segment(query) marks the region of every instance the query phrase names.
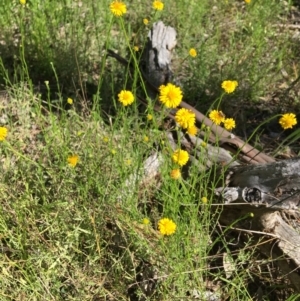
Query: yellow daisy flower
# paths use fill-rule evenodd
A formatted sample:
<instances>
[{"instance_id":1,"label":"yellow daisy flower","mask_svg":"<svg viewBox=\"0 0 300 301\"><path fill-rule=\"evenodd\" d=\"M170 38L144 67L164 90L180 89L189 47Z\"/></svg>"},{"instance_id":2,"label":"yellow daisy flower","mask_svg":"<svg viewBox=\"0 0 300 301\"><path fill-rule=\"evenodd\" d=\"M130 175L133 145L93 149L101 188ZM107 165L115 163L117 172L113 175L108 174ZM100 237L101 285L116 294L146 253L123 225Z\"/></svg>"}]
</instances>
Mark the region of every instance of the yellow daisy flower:
<instances>
[{"instance_id":1,"label":"yellow daisy flower","mask_svg":"<svg viewBox=\"0 0 300 301\"><path fill-rule=\"evenodd\" d=\"M132 164L132 160L130 159L125 159L124 162L126 166L130 166Z\"/></svg>"},{"instance_id":2,"label":"yellow daisy flower","mask_svg":"<svg viewBox=\"0 0 300 301\"><path fill-rule=\"evenodd\" d=\"M295 125L297 124L297 122L296 115L292 113L285 113L287 114L283 114L279 121L279 123L284 130L291 128Z\"/></svg>"},{"instance_id":3,"label":"yellow daisy flower","mask_svg":"<svg viewBox=\"0 0 300 301\"><path fill-rule=\"evenodd\" d=\"M110 5L110 9L113 14L118 17L119 17L126 13L127 9L125 4L122 1L117 0L113 1Z\"/></svg>"},{"instance_id":4,"label":"yellow daisy flower","mask_svg":"<svg viewBox=\"0 0 300 301\"><path fill-rule=\"evenodd\" d=\"M214 110L213 110L209 113L209 117L216 125L220 125L223 121L224 123L225 117L225 116L222 111Z\"/></svg>"},{"instance_id":5,"label":"yellow daisy flower","mask_svg":"<svg viewBox=\"0 0 300 301\"><path fill-rule=\"evenodd\" d=\"M198 128L194 125L192 126L187 128L187 133L192 136L196 136L198 131Z\"/></svg>"},{"instance_id":6,"label":"yellow daisy flower","mask_svg":"<svg viewBox=\"0 0 300 301\"><path fill-rule=\"evenodd\" d=\"M180 169L175 169L173 170L172 170L170 174L171 178L176 180L180 178L181 177L181 173Z\"/></svg>"},{"instance_id":7,"label":"yellow daisy flower","mask_svg":"<svg viewBox=\"0 0 300 301\"><path fill-rule=\"evenodd\" d=\"M235 120L232 118L227 118L223 121L225 129L229 131L235 128L236 126Z\"/></svg>"},{"instance_id":8,"label":"yellow daisy flower","mask_svg":"<svg viewBox=\"0 0 300 301\"><path fill-rule=\"evenodd\" d=\"M20 0L20 4L23 5L27 4L26 3L26 0Z\"/></svg>"},{"instance_id":9,"label":"yellow daisy flower","mask_svg":"<svg viewBox=\"0 0 300 301\"><path fill-rule=\"evenodd\" d=\"M189 155L187 151L179 149L174 152L172 156L172 160L176 163L181 166L185 165L188 161L189 159Z\"/></svg>"},{"instance_id":10,"label":"yellow daisy flower","mask_svg":"<svg viewBox=\"0 0 300 301\"><path fill-rule=\"evenodd\" d=\"M134 101L134 97L131 91L122 90L118 95L118 100L124 105L122 106L127 106L133 103Z\"/></svg>"},{"instance_id":11,"label":"yellow daisy flower","mask_svg":"<svg viewBox=\"0 0 300 301\"><path fill-rule=\"evenodd\" d=\"M143 21L144 25L148 25L149 21L147 18L144 18Z\"/></svg>"},{"instance_id":12,"label":"yellow daisy flower","mask_svg":"<svg viewBox=\"0 0 300 301\"><path fill-rule=\"evenodd\" d=\"M104 143L108 143L109 141L109 137L106 136L105 135L102 139Z\"/></svg>"},{"instance_id":13,"label":"yellow daisy flower","mask_svg":"<svg viewBox=\"0 0 300 301\"><path fill-rule=\"evenodd\" d=\"M248 5L251 1L252 0L244 0Z\"/></svg>"},{"instance_id":14,"label":"yellow daisy flower","mask_svg":"<svg viewBox=\"0 0 300 301\"><path fill-rule=\"evenodd\" d=\"M71 105L73 104L73 99L71 98L67 98L67 103Z\"/></svg>"},{"instance_id":15,"label":"yellow daisy flower","mask_svg":"<svg viewBox=\"0 0 300 301\"><path fill-rule=\"evenodd\" d=\"M149 137L148 136L144 136L143 139L143 141L147 143L148 141L149 143Z\"/></svg>"},{"instance_id":16,"label":"yellow daisy flower","mask_svg":"<svg viewBox=\"0 0 300 301\"><path fill-rule=\"evenodd\" d=\"M166 84L168 85L161 85L159 88L160 93L159 98L160 101L168 108L176 108L180 103L182 99L182 92L180 88L170 83Z\"/></svg>"},{"instance_id":17,"label":"yellow daisy flower","mask_svg":"<svg viewBox=\"0 0 300 301\"><path fill-rule=\"evenodd\" d=\"M139 51L139 47L138 46L134 46L133 49L136 53L137 52Z\"/></svg>"},{"instance_id":18,"label":"yellow daisy flower","mask_svg":"<svg viewBox=\"0 0 300 301\"><path fill-rule=\"evenodd\" d=\"M142 221L142 222L144 225L148 225L150 222L151 221L147 218L144 218Z\"/></svg>"},{"instance_id":19,"label":"yellow daisy flower","mask_svg":"<svg viewBox=\"0 0 300 301\"><path fill-rule=\"evenodd\" d=\"M161 1L153 1L152 5L154 9L159 11L163 10L164 6L164 3Z\"/></svg>"},{"instance_id":20,"label":"yellow daisy flower","mask_svg":"<svg viewBox=\"0 0 300 301\"><path fill-rule=\"evenodd\" d=\"M234 92L238 85L238 82L237 81L225 80L227 81L223 81L221 87L222 85L222 87L225 91L225 92L229 94Z\"/></svg>"},{"instance_id":21,"label":"yellow daisy flower","mask_svg":"<svg viewBox=\"0 0 300 301\"><path fill-rule=\"evenodd\" d=\"M69 156L67 160L69 165L70 166L74 168L78 163L79 159L79 156L77 155L71 155L73 156Z\"/></svg>"},{"instance_id":22,"label":"yellow daisy flower","mask_svg":"<svg viewBox=\"0 0 300 301\"><path fill-rule=\"evenodd\" d=\"M147 117L148 122L149 121L153 120L153 118L152 114L148 114Z\"/></svg>"},{"instance_id":23,"label":"yellow daisy flower","mask_svg":"<svg viewBox=\"0 0 300 301\"><path fill-rule=\"evenodd\" d=\"M207 197L202 197L201 199L202 203L206 204L208 201Z\"/></svg>"},{"instance_id":24,"label":"yellow daisy flower","mask_svg":"<svg viewBox=\"0 0 300 301\"><path fill-rule=\"evenodd\" d=\"M172 220L167 218L162 218L164 219L159 220L158 225L159 232L163 235L171 235L175 233L176 229L176 225Z\"/></svg>"},{"instance_id":25,"label":"yellow daisy flower","mask_svg":"<svg viewBox=\"0 0 300 301\"><path fill-rule=\"evenodd\" d=\"M6 139L8 130L7 129L6 127L0 127L0 141L4 141Z\"/></svg>"},{"instance_id":26,"label":"yellow daisy flower","mask_svg":"<svg viewBox=\"0 0 300 301\"><path fill-rule=\"evenodd\" d=\"M182 108L178 110L175 115L175 120L182 128L186 129L195 125L196 120L195 113L190 110L183 108Z\"/></svg>"},{"instance_id":27,"label":"yellow daisy flower","mask_svg":"<svg viewBox=\"0 0 300 301\"><path fill-rule=\"evenodd\" d=\"M189 55L192 57L196 57L197 56L197 52L195 48L191 48L189 51Z\"/></svg>"},{"instance_id":28,"label":"yellow daisy flower","mask_svg":"<svg viewBox=\"0 0 300 301\"><path fill-rule=\"evenodd\" d=\"M206 148L207 147L207 143L203 141L202 141L200 145L201 147Z\"/></svg>"}]
</instances>

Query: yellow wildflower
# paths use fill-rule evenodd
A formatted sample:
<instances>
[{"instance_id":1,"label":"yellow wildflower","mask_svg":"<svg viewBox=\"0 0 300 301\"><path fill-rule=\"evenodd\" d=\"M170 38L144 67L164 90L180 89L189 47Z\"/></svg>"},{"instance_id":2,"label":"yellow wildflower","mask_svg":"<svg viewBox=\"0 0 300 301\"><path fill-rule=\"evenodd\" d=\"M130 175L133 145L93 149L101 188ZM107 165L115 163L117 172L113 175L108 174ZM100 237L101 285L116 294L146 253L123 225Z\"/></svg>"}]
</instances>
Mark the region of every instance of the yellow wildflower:
<instances>
[{"instance_id":1,"label":"yellow wildflower","mask_svg":"<svg viewBox=\"0 0 300 301\"><path fill-rule=\"evenodd\" d=\"M167 218L163 218L158 222L158 226L159 232L163 235L171 235L175 233L176 229L176 225L172 220Z\"/></svg>"},{"instance_id":2,"label":"yellow wildflower","mask_svg":"<svg viewBox=\"0 0 300 301\"><path fill-rule=\"evenodd\" d=\"M147 18L144 18L143 21L144 25L148 25L149 21Z\"/></svg>"},{"instance_id":3,"label":"yellow wildflower","mask_svg":"<svg viewBox=\"0 0 300 301\"><path fill-rule=\"evenodd\" d=\"M144 218L142 221L142 222L144 225L148 225L150 222L151 221L147 218Z\"/></svg>"},{"instance_id":4,"label":"yellow wildflower","mask_svg":"<svg viewBox=\"0 0 300 301\"><path fill-rule=\"evenodd\" d=\"M67 160L69 165L70 166L74 168L78 164L79 158L79 156L77 155L73 155L69 156Z\"/></svg>"},{"instance_id":5,"label":"yellow wildflower","mask_svg":"<svg viewBox=\"0 0 300 301\"><path fill-rule=\"evenodd\" d=\"M4 141L6 139L8 130L7 129L6 127L0 127L0 141Z\"/></svg>"},{"instance_id":6,"label":"yellow wildflower","mask_svg":"<svg viewBox=\"0 0 300 301\"><path fill-rule=\"evenodd\" d=\"M23 5L27 4L26 3L26 0L20 0L20 4Z\"/></svg>"},{"instance_id":7,"label":"yellow wildflower","mask_svg":"<svg viewBox=\"0 0 300 301\"><path fill-rule=\"evenodd\" d=\"M110 9L113 14L118 17L119 17L126 13L127 9L125 4L122 1L117 0L113 1L110 5Z\"/></svg>"},{"instance_id":8,"label":"yellow wildflower","mask_svg":"<svg viewBox=\"0 0 300 301\"><path fill-rule=\"evenodd\" d=\"M125 159L124 163L126 164L124 165L130 166L132 162L132 160L130 159Z\"/></svg>"},{"instance_id":9,"label":"yellow wildflower","mask_svg":"<svg viewBox=\"0 0 300 301\"><path fill-rule=\"evenodd\" d=\"M194 125L192 126L187 128L187 133L192 136L196 136L198 131L198 128Z\"/></svg>"},{"instance_id":10,"label":"yellow wildflower","mask_svg":"<svg viewBox=\"0 0 300 301\"><path fill-rule=\"evenodd\" d=\"M208 201L207 197L202 197L201 199L202 203L206 204Z\"/></svg>"},{"instance_id":11,"label":"yellow wildflower","mask_svg":"<svg viewBox=\"0 0 300 301\"><path fill-rule=\"evenodd\" d=\"M109 137L106 136L102 138L103 142L108 143L109 141Z\"/></svg>"},{"instance_id":12,"label":"yellow wildflower","mask_svg":"<svg viewBox=\"0 0 300 301\"><path fill-rule=\"evenodd\" d=\"M225 116L222 111L214 110L213 110L209 113L209 117L216 125L220 125L223 121L224 123L225 117Z\"/></svg>"},{"instance_id":13,"label":"yellow wildflower","mask_svg":"<svg viewBox=\"0 0 300 301\"><path fill-rule=\"evenodd\" d=\"M133 103L134 101L134 97L131 91L122 90L118 95L118 100L124 105L122 106L127 106Z\"/></svg>"},{"instance_id":14,"label":"yellow wildflower","mask_svg":"<svg viewBox=\"0 0 300 301\"><path fill-rule=\"evenodd\" d=\"M147 143L148 141L149 143L149 137L145 135L143 138L143 141Z\"/></svg>"},{"instance_id":15,"label":"yellow wildflower","mask_svg":"<svg viewBox=\"0 0 300 301\"><path fill-rule=\"evenodd\" d=\"M223 121L224 123L224 125L225 129L230 131L231 130L235 128L236 126L235 120L232 118L227 118Z\"/></svg>"},{"instance_id":16,"label":"yellow wildflower","mask_svg":"<svg viewBox=\"0 0 300 301\"><path fill-rule=\"evenodd\" d=\"M248 5L251 1L252 0L244 0Z\"/></svg>"},{"instance_id":17,"label":"yellow wildflower","mask_svg":"<svg viewBox=\"0 0 300 301\"><path fill-rule=\"evenodd\" d=\"M179 179L181 177L181 173L180 169L173 169L170 174L171 178L177 180L175 179Z\"/></svg>"},{"instance_id":18,"label":"yellow wildflower","mask_svg":"<svg viewBox=\"0 0 300 301\"><path fill-rule=\"evenodd\" d=\"M139 51L139 47L138 46L134 46L133 49L136 53L137 52Z\"/></svg>"},{"instance_id":19,"label":"yellow wildflower","mask_svg":"<svg viewBox=\"0 0 300 301\"><path fill-rule=\"evenodd\" d=\"M192 57L196 57L197 56L197 52L195 48L191 48L189 51L189 55Z\"/></svg>"},{"instance_id":20,"label":"yellow wildflower","mask_svg":"<svg viewBox=\"0 0 300 301\"><path fill-rule=\"evenodd\" d=\"M283 114L279 121L279 123L284 130L291 128L295 125L297 124L297 122L296 115L292 113L285 113L287 114Z\"/></svg>"},{"instance_id":21,"label":"yellow wildflower","mask_svg":"<svg viewBox=\"0 0 300 301\"><path fill-rule=\"evenodd\" d=\"M175 120L182 128L186 129L191 127L195 125L196 119L195 113L188 109L182 108L178 110L175 115Z\"/></svg>"},{"instance_id":22,"label":"yellow wildflower","mask_svg":"<svg viewBox=\"0 0 300 301\"><path fill-rule=\"evenodd\" d=\"M227 81L223 81L221 87L222 85L222 87L225 91L225 92L229 94L229 93L233 93L237 87L238 86L238 82L237 81L225 80Z\"/></svg>"},{"instance_id":23,"label":"yellow wildflower","mask_svg":"<svg viewBox=\"0 0 300 301\"><path fill-rule=\"evenodd\" d=\"M181 166L185 165L188 161L189 160L189 156L188 152L184 150L179 149L177 150L173 153L172 158L174 162Z\"/></svg>"},{"instance_id":24,"label":"yellow wildflower","mask_svg":"<svg viewBox=\"0 0 300 301\"><path fill-rule=\"evenodd\" d=\"M159 1L153 1L152 5L154 9L159 11L163 10L164 7L164 3L163 2L158 0Z\"/></svg>"},{"instance_id":25,"label":"yellow wildflower","mask_svg":"<svg viewBox=\"0 0 300 301\"><path fill-rule=\"evenodd\" d=\"M148 114L147 116L147 120L150 121L154 118L153 117L152 114Z\"/></svg>"},{"instance_id":26,"label":"yellow wildflower","mask_svg":"<svg viewBox=\"0 0 300 301\"><path fill-rule=\"evenodd\" d=\"M111 154L114 155L118 152L114 149L111 149Z\"/></svg>"},{"instance_id":27,"label":"yellow wildflower","mask_svg":"<svg viewBox=\"0 0 300 301\"><path fill-rule=\"evenodd\" d=\"M73 99L71 98L67 98L67 103L71 105L73 104Z\"/></svg>"},{"instance_id":28,"label":"yellow wildflower","mask_svg":"<svg viewBox=\"0 0 300 301\"><path fill-rule=\"evenodd\" d=\"M180 88L170 83L166 84L168 85L161 85L159 88L160 93L159 100L168 108L176 108L180 103L182 99L182 92Z\"/></svg>"}]
</instances>

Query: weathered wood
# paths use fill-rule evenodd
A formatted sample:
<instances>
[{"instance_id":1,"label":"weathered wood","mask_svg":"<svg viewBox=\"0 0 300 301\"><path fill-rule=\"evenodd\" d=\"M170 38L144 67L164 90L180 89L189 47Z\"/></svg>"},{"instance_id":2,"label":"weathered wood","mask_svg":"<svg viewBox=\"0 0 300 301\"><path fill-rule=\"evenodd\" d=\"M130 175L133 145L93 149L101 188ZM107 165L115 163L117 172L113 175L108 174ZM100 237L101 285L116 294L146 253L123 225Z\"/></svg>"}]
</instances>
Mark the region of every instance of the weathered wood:
<instances>
[{"instance_id":1,"label":"weathered wood","mask_svg":"<svg viewBox=\"0 0 300 301\"><path fill-rule=\"evenodd\" d=\"M166 83L171 82L172 78L171 63L172 55L172 51L175 47L177 42L176 39L176 32L174 28L165 25L162 21L157 21L159 22L154 23L152 28L148 34L146 46L143 52L142 60L140 65L143 75L148 83L157 88L161 85ZM156 92L151 87L147 93L151 93Z\"/></svg>"},{"instance_id":2,"label":"weathered wood","mask_svg":"<svg viewBox=\"0 0 300 301\"><path fill-rule=\"evenodd\" d=\"M256 206L264 206L282 209L296 209L300 208L300 158L294 158L290 159L263 165L233 167L228 169L226 173L226 188L221 187L216 189L216 193L223 196L226 202L228 203L236 201L240 201L252 204Z\"/></svg>"},{"instance_id":3,"label":"weathered wood","mask_svg":"<svg viewBox=\"0 0 300 301\"><path fill-rule=\"evenodd\" d=\"M266 245L259 244L258 247L263 252L275 259L280 257L292 259L293 265L287 260L278 261L278 265L282 272L287 275L297 292L300 292L300 277L296 270L300 268L300 235L297 231L300 224L300 158L295 158L262 165L255 165L241 166L228 168L224 176L224 183L228 187L218 187L215 192L231 207L225 206L220 218L221 222L226 225L231 225L241 216L245 215L250 212L254 212L254 218L250 225L241 225L251 230L260 231L271 235L276 238L276 245L264 244ZM283 219L285 212L289 214L293 215L294 219ZM234 207L229 205L234 202L240 202L242 203Z\"/></svg>"}]
</instances>

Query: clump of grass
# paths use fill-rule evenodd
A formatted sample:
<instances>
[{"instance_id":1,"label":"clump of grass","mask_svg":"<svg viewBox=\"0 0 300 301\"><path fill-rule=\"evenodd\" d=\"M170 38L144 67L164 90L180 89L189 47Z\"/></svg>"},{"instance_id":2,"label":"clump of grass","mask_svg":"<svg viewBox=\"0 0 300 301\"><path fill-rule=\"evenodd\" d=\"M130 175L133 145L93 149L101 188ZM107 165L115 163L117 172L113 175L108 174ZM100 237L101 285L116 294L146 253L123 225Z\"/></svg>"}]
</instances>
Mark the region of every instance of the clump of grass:
<instances>
[{"instance_id":1,"label":"clump of grass","mask_svg":"<svg viewBox=\"0 0 300 301\"><path fill-rule=\"evenodd\" d=\"M258 101L268 87L272 88L281 80L279 71L289 50L286 36L271 26L279 18L273 12L284 13L285 4L272 1L246 3L229 1L192 3L164 1L165 10L160 10L161 3L156 3L154 7L135 1L125 8L88 0L77 2L13 2L6 0L1 7L1 72L6 91L0 99L0 160L2 164L0 231L1 300L127 300L147 293L149 298L166 300L190 297L204 298L209 291L232 300L248 300L253 295L249 288L258 266L251 261L254 255L251 239L245 241L243 250L231 248L235 242L231 230L218 227L217 220L220 212L210 206L214 202L210 181L217 167L203 172L192 166L186 179L184 167L189 161L189 154L180 148L175 151L169 146L162 125L168 111L154 112L154 102L150 102L147 108L140 108L137 99L138 92L146 92L137 68L139 56L134 53L134 47L144 45L147 32L153 22L162 19L177 29L179 42L176 62L184 62L175 69L177 77L182 81L182 88L168 85L161 88L160 102L176 108L183 95L197 105L202 101L210 101L209 107L219 112L224 102L246 95L252 101ZM144 186L140 185L138 176L145 159L160 149L163 157L160 176ZM112 61L106 60L106 48L116 48L123 54L128 53L136 68L133 79ZM191 112L182 111L175 117L182 129L196 134L195 119ZM150 279L156 288L148 293L142 284ZM151 275L137 284L141 268L146 265L142 273ZM221 84L226 79L233 79L226 88L222 95ZM225 123L224 115L220 113L221 119L211 120ZM228 263L227 276L223 267L224 261ZM240 88L233 87L236 79ZM195 20L202 26L195 26Z\"/></svg>"}]
</instances>

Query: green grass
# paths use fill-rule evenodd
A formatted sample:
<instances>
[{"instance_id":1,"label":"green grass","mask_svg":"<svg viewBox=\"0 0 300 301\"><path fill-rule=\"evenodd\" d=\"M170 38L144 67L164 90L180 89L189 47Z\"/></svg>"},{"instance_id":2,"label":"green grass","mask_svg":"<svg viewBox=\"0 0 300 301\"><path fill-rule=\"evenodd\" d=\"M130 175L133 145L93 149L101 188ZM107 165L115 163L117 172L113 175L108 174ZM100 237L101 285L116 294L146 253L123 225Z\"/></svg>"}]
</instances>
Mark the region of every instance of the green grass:
<instances>
[{"instance_id":1,"label":"green grass","mask_svg":"<svg viewBox=\"0 0 300 301\"><path fill-rule=\"evenodd\" d=\"M0 55L0 83L6 92L0 98L0 126L8 127L8 137L0 146L1 175L0 190L0 300L128 300L128 289L135 286L138 266L145 262L152 266L147 271L158 280L155 293L149 300L192 300L194 294L202 297L210 289L225 300L250 300L264 279L264 300L275 300L276 292L288 291L273 283L267 271L272 260L259 260L249 237L241 244L231 230L222 228L217 222L220 212L210 205L216 201L211 193L211 180L216 168L202 172L194 167L190 169L188 178L177 181L170 179L171 161L171 150L162 126L167 111L155 112L151 104L146 108L137 101L132 106L122 107L116 96L124 87L140 95L145 93L138 74L132 79L116 61L106 56L106 49L111 48L127 58L133 55L128 46L143 46L151 23L161 20L178 31L178 42L174 55L174 72L182 87L186 101L205 112L222 93L221 82L227 79L238 79L239 87L235 93L223 97L221 107L224 112L237 120L237 133L243 132L243 118L247 118L246 106L273 107L267 118L298 105L298 94L280 95L288 101L269 105L266 100L297 78L298 62L290 32L277 24L287 24L291 3L273 0L253 1L248 5L242 1L165 1L165 11L155 13L150 2L136 1L128 2L128 12L121 21L110 14L109 7L110 1L29 1L25 7L17 1L3 0L0 9ZM133 176L141 172L143 161L158 150L164 158L159 177L142 184ZM177 224L176 233L169 237L161 237L156 228L161 217L168 217ZM67 164L67 157L74 154L79 155L79 163L74 169ZM231 264L230 277L226 278L223 257ZM196 58L188 57L188 51L192 46L199 52ZM153 121L146 121L148 112L154 115ZM151 20L147 28L143 23L143 17ZM73 106L66 103L69 96L74 100ZM141 222L147 217L151 223L146 226ZM206 205L200 201L203 196L209 198ZM288 73L288 79L282 75L283 68Z\"/></svg>"}]
</instances>

